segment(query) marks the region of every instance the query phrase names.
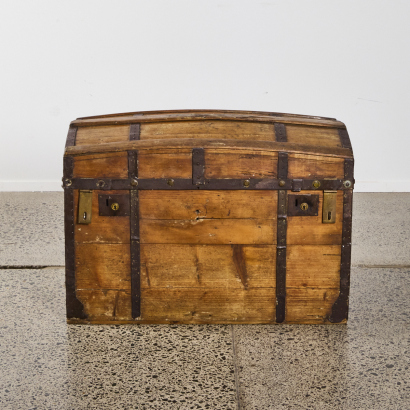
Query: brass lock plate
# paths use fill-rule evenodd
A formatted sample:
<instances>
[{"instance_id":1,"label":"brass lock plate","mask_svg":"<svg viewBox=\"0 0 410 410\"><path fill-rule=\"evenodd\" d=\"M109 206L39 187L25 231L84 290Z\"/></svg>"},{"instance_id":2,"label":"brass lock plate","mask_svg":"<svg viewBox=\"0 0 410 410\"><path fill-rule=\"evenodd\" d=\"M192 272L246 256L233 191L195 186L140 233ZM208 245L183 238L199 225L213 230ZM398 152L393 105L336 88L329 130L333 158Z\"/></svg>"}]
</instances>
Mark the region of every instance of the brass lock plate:
<instances>
[{"instance_id":1,"label":"brass lock plate","mask_svg":"<svg viewBox=\"0 0 410 410\"><path fill-rule=\"evenodd\" d=\"M319 195L315 195L305 194L307 195L299 194L295 195L291 194L292 195L288 195L288 216L318 216L319 200Z\"/></svg>"},{"instance_id":2,"label":"brass lock plate","mask_svg":"<svg viewBox=\"0 0 410 410\"><path fill-rule=\"evenodd\" d=\"M337 191L324 191L323 201L322 222L325 223L335 223L336 221L336 203Z\"/></svg>"},{"instance_id":3,"label":"brass lock plate","mask_svg":"<svg viewBox=\"0 0 410 410\"><path fill-rule=\"evenodd\" d=\"M99 216L130 216L130 199L128 194L124 195L98 195L99 211Z\"/></svg>"},{"instance_id":4,"label":"brass lock plate","mask_svg":"<svg viewBox=\"0 0 410 410\"><path fill-rule=\"evenodd\" d=\"M91 223L92 211L92 191L84 191L80 190L79 192L78 215L78 221L77 219L78 224L89 224Z\"/></svg>"}]
</instances>

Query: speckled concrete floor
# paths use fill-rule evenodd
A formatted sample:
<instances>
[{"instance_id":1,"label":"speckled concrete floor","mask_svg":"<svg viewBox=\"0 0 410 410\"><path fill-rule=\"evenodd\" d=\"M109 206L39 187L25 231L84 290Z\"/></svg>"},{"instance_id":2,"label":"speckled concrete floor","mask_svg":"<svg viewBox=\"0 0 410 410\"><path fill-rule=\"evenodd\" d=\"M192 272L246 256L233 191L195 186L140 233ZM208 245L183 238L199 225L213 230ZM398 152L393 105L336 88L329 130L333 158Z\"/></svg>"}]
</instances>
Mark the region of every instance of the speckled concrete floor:
<instances>
[{"instance_id":1,"label":"speckled concrete floor","mask_svg":"<svg viewBox=\"0 0 410 410\"><path fill-rule=\"evenodd\" d=\"M410 409L410 269L409 212L410 194L355 194L353 249L354 258L352 276L350 319L347 325L315 326L68 326L65 322L64 299L64 271L63 267L33 268L35 266L63 266L62 193L0 193L0 227L0 383L0 409L324 409ZM31 269L10 269L20 266Z\"/></svg>"}]
</instances>

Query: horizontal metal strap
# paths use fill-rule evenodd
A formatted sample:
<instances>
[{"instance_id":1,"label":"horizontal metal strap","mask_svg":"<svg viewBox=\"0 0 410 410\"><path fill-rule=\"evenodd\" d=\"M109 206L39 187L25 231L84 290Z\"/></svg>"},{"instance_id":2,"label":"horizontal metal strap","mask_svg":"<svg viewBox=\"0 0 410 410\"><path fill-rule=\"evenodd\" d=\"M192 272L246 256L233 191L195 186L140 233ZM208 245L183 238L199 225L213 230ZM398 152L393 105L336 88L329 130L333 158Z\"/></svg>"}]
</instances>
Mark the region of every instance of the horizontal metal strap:
<instances>
[{"instance_id":1,"label":"horizontal metal strap","mask_svg":"<svg viewBox=\"0 0 410 410\"><path fill-rule=\"evenodd\" d=\"M104 178L100 179L80 178L63 178L63 188L95 190L128 190L132 189L145 190L228 190L292 190L294 184L292 179L275 179L271 178L261 179L205 179L203 185L193 185L192 179L174 179L170 178L150 179L110 179ZM329 180L314 180L308 179L302 180L298 179L298 184L301 190L345 190L353 188L353 181L346 181L341 179Z\"/></svg>"}]
</instances>

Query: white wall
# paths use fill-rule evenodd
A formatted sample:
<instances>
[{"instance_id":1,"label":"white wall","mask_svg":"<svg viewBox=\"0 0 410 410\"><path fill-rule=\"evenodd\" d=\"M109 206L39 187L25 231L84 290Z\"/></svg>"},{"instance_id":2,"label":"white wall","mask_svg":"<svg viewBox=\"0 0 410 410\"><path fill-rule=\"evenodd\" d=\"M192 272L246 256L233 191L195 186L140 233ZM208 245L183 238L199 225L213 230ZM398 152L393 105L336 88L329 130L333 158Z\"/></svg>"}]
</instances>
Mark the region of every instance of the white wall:
<instances>
[{"instance_id":1,"label":"white wall","mask_svg":"<svg viewBox=\"0 0 410 410\"><path fill-rule=\"evenodd\" d=\"M69 122L77 117L127 111L184 108L209 108L277 111L335 117L347 124L355 152L357 191L410 191L410 177L408 159L410 148L410 27L410 1L352 0L295 0L279 1L211 0L83 1L49 0L34 1L2 0L0 11L0 190L59 190L62 173L62 155Z\"/></svg>"}]
</instances>

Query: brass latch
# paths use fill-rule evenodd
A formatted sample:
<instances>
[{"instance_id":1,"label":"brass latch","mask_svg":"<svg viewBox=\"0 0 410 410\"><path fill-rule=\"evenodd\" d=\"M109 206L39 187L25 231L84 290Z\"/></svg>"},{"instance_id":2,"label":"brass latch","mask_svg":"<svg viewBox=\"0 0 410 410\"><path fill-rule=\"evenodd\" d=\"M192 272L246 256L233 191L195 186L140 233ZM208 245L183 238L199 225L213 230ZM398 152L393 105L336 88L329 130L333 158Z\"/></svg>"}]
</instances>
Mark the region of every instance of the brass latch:
<instances>
[{"instance_id":1,"label":"brass latch","mask_svg":"<svg viewBox=\"0 0 410 410\"><path fill-rule=\"evenodd\" d=\"M84 191L80 190L79 192L78 215L78 224L90 224L91 222L92 210L92 191Z\"/></svg>"},{"instance_id":2,"label":"brass latch","mask_svg":"<svg viewBox=\"0 0 410 410\"><path fill-rule=\"evenodd\" d=\"M322 222L325 223L335 223L336 221L336 203L337 191L324 191L323 198L323 203Z\"/></svg>"}]
</instances>

